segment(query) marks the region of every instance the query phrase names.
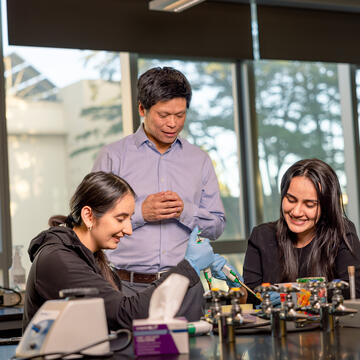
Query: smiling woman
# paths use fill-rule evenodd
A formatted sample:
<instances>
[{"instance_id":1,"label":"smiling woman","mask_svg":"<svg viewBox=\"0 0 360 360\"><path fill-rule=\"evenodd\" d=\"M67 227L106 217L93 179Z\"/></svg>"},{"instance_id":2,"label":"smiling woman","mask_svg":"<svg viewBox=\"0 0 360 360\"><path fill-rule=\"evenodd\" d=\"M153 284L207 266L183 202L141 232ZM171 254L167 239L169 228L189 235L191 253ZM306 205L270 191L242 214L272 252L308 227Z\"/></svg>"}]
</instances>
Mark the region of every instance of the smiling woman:
<instances>
[{"instance_id":1,"label":"smiling woman","mask_svg":"<svg viewBox=\"0 0 360 360\"><path fill-rule=\"evenodd\" d=\"M315 234L315 227L321 214L321 210L318 201L317 193L314 184L305 176L297 176L292 179L287 192L282 201L282 212L288 227L290 231L296 234L296 242L295 247L300 248L306 246L313 238Z\"/></svg>"},{"instance_id":2,"label":"smiling woman","mask_svg":"<svg viewBox=\"0 0 360 360\"><path fill-rule=\"evenodd\" d=\"M343 207L340 186L337 176L331 167L323 161L316 159L305 159L297 162L290 167L283 176L281 183L281 202L280 217L278 221L260 225L255 228L250 237L244 263L244 280L252 289L264 282L277 283L294 281L298 278L313 276L324 276L329 281L336 279L348 280L347 266L352 265L360 269L360 244L353 223L346 218ZM357 296L360 296L360 275L358 271L357 276Z\"/></svg>"},{"instance_id":3,"label":"smiling woman","mask_svg":"<svg viewBox=\"0 0 360 360\"><path fill-rule=\"evenodd\" d=\"M185 259L181 261L158 280L153 282L146 290L131 297L126 297L122 291L121 282L106 260L103 250L116 248L121 238L132 233L131 217L134 212L135 202L135 193L129 184L121 178L113 174L100 171L88 174L77 188L70 202L70 213L67 217L59 215L51 217L49 221L50 229L43 231L31 241L28 252L32 263L27 283L24 313L24 328L28 324L32 317L45 301L58 298L59 291L63 289L91 287L99 289L99 296L104 299L106 316L109 328L114 330L123 327L130 328L133 318L146 318L148 314L148 309L150 298L155 287L161 284L170 274L176 273L180 274L190 279L190 288L199 282L198 273L213 262L213 252L208 240L195 247L191 245L197 240L198 227L194 229L190 237L189 248L186 252ZM186 309L178 315L187 316Z\"/></svg>"},{"instance_id":4,"label":"smiling woman","mask_svg":"<svg viewBox=\"0 0 360 360\"><path fill-rule=\"evenodd\" d=\"M91 251L95 253L102 249L115 249L120 240L121 237L132 234L131 216L134 212L135 204L133 193L128 193L116 201L112 208L100 217L95 216L95 211L89 206L84 206L81 211L81 216L84 222L79 226L75 226L73 229L76 234Z\"/></svg>"}]
</instances>

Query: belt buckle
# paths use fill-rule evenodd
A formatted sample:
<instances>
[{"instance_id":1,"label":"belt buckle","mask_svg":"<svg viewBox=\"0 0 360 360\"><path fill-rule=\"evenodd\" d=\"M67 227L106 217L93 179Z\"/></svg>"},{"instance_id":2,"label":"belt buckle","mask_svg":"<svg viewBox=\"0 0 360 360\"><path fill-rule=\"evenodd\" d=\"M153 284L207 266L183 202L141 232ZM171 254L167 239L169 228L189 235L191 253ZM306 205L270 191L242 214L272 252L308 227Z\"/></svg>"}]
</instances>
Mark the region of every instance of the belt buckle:
<instances>
[{"instance_id":1,"label":"belt buckle","mask_svg":"<svg viewBox=\"0 0 360 360\"><path fill-rule=\"evenodd\" d=\"M167 270L163 270L165 271L161 271L157 273L156 274L156 278L157 280L160 279L161 275L167 272Z\"/></svg>"}]
</instances>

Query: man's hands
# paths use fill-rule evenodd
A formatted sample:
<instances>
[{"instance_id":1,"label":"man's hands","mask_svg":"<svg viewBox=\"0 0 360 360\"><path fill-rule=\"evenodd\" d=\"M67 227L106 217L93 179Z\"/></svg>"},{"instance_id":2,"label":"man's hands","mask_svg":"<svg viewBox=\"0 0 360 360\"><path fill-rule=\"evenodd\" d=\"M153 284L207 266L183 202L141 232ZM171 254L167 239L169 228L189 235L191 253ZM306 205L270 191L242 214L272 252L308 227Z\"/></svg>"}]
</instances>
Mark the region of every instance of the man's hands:
<instances>
[{"instance_id":1,"label":"man's hands","mask_svg":"<svg viewBox=\"0 0 360 360\"><path fill-rule=\"evenodd\" d=\"M142 213L144 220L148 222L153 222L173 218L179 218L184 208L184 204L182 200L176 192L169 191L165 191L149 195L144 201L142 205Z\"/></svg>"}]
</instances>

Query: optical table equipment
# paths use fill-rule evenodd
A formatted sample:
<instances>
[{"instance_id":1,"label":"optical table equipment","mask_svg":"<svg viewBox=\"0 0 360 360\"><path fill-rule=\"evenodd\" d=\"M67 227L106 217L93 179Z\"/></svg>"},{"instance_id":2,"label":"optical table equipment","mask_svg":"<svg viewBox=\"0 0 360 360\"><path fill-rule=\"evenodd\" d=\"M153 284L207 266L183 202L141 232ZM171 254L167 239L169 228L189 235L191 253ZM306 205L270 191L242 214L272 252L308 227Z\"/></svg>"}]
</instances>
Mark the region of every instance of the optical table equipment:
<instances>
[{"instance_id":1,"label":"optical table equipment","mask_svg":"<svg viewBox=\"0 0 360 360\"><path fill-rule=\"evenodd\" d=\"M109 353L110 349L108 339L108 331L103 298L93 297L98 295L98 289L81 288L79 289L73 289L61 290L59 293L62 299L46 301L37 312L27 327L21 341L16 350L16 357L24 357L48 354L61 354L65 353L76 352L83 348L96 343L99 344L88 348L81 353L89 355L101 355Z\"/></svg>"},{"instance_id":2,"label":"optical table equipment","mask_svg":"<svg viewBox=\"0 0 360 360\"><path fill-rule=\"evenodd\" d=\"M357 313L357 309L351 308L345 306L342 291L350 286L343 280L335 280L326 283L315 280L307 283L306 287L311 293L310 304L306 306L296 306L292 299L292 293L301 291L299 288L291 284L285 284L278 286L264 283L255 290L262 293L264 300L262 304L262 311L256 315L262 318L270 320L271 324L272 337L286 337L287 331L286 325L288 321L292 321L299 325L316 320L319 322L319 325L324 332L333 332L337 330L337 322L338 318L348 315L353 315ZM286 299L282 303L280 308L272 306L270 299L270 291L276 291L282 294L286 294ZM333 292L331 302L322 302L322 299L318 296L320 288L325 287Z\"/></svg>"}]
</instances>

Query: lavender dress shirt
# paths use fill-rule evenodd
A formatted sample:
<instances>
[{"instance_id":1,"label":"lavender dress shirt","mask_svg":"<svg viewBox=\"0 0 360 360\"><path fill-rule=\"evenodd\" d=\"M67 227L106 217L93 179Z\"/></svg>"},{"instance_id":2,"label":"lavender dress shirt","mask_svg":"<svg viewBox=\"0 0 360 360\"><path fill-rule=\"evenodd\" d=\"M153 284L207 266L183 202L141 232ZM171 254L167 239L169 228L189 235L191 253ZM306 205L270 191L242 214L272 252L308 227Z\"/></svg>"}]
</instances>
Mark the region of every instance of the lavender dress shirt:
<instances>
[{"instance_id":1,"label":"lavender dress shirt","mask_svg":"<svg viewBox=\"0 0 360 360\"><path fill-rule=\"evenodd\" d=\"M111 172L124 178L133 188L137 194L135 212L132 218L133 234L122 238L116 250L107 251L108 259L118 268L136 272L151 273L166 270L180 262L184 257L190 232L197 224L202 232L201 236L215 240L222 234L225 224L224 208L221 200L217 178L210 158L206 153L186 140L179 137L164 154L159 153L155 146L147 137L141 124L137 132L102 148L96 160L92 171L101 171ZM167 190L176 192L184 202L184 209L179 219L172 219L155 222L146 222L142 215L142 203L148 195Z\"/></svg>"}]
</instances>

